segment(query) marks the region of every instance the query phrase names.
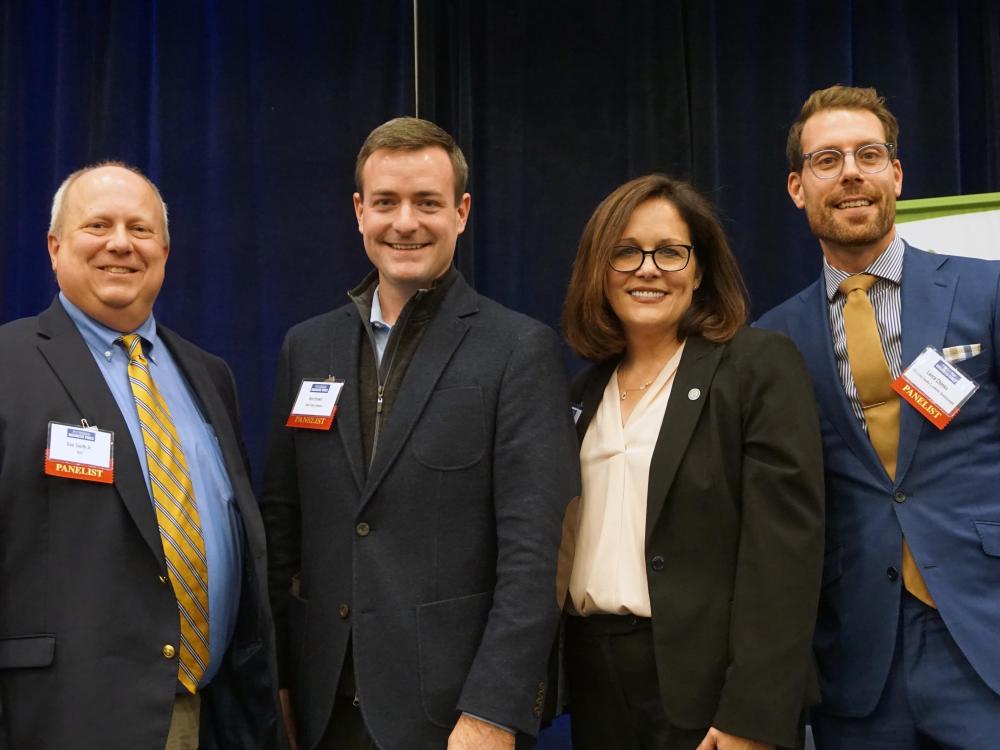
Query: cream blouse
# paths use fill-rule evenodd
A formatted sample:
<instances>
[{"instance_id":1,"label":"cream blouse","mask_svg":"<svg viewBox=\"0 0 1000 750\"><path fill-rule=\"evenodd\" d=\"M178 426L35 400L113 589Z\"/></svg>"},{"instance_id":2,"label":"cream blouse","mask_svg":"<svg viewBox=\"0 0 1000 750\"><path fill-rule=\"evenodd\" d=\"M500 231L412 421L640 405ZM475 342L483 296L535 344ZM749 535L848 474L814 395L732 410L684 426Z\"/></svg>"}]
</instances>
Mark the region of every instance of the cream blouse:
<instances>
[{"instance_id":1,"label":"cream blouse","mask_svg":"<svg viewBox=\"0 0 1000 750\"><path fill-rule=\"evenodd\" d=\"M644 546L649 471L653 450L661 428L666 407L684 347L683 342L651 385L645 389L626 422L622 424L621 399L616 368L610 379L581 446L582 491L580 517L569 589L572 604L578 614L631 614L650 618L651 612L647 582Z\"/></svg>"}]
</instances>

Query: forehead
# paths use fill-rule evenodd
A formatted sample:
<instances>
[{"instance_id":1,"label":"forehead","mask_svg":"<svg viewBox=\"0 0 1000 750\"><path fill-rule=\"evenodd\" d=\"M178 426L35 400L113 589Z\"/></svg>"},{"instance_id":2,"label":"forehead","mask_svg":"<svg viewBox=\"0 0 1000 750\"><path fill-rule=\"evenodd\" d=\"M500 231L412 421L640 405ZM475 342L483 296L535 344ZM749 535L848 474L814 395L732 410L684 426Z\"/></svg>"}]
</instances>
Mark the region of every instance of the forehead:
<instances>
[{"instance_id":1,"label":"forehead","mask_svg":"<svg viewBox=\"0 0 1000 750\"><path fill-rule=\"evenodd\" d=\"M148 182L142 177L128 170L118 167L102 167L85 173L75 180L70 186L67 192L67 202L71 210L86 213L97 211L122 210L138 213L149 213L155 215L159 214L159 200Z\"/></svg>"},{"instance_id":2,"label":"forehead","mask_svg":"<svg viewBox=\"0 0 1000 750\"><path fill-rule=\"evenodd\" d=\"M448 195L454 191L454 176L451 160L443 147L434 146L417 149L379 149L372 153L364 164L362 175L366 192L433 192Z\"/></svg>"},{"instance_id":3,"label":"forehead","mask_svg":"<svg viewBox=\"0 0 1000 750\"><path fill-rule=\"evenodd\" d=\"M656 234L658 239L666 238L687 239L689 232L688 227L675 205L670 201L664 198L652 198L641 203L634 209L623 231L623 236L634 236L640 234Z\"/></svg>"},{"instance_id":4,"label":"forehead","mask_svg":"<svg viewBox=\"0 0 1000 750\"><path fill-rule=\"evenodd\" d=\"M852 147L863 143L884 142L886 138L884 126L874 113L867 110L843 109L822 110L811 116L804 124L800 139L803 152L809 152L830 147Z\"/></svg>"}]
</instances>

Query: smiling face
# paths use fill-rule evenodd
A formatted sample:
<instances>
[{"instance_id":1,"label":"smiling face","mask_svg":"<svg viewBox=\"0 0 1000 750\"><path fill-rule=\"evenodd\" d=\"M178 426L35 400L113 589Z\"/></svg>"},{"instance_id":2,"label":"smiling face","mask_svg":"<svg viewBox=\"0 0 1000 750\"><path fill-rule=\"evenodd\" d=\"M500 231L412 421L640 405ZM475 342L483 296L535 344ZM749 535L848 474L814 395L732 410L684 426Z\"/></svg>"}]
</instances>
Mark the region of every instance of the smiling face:
<instances>
[{"instance_id":1,"label":"smiling face","mask_svg":"<svg viewBox=\"0 0 1000 750\"><path fill-rule=\"evenodd\" d=\"M369 157L362 170L364 195L354 193L354 204L359 227L368 257L379 272L380 298L389 295L405 301L421 288L427 288L450 267L454 254L458 235L464 231L470 207L470 197L467 192L456 205L453 166L447 152L441 147L434 146L412 150L378 149Z\"/></svg>"},{"instance_id":2,"label":"smiling face","mask_svg":"<svg viewBox=\"0 0 1000 750\"><path fill-rule=\"evenodd\" d=\"M820 179L814 175L808 165L803 165L801 171L789 173L788 192L797 207L805 210L811 230L818 239L828 260L834 267L853 272L864 270L888 245L894 233L895 202L901 193L902 169L899 160L893 160L884 171L873 174L864 173L859 170L852 156L848 156L838 178ZM806 121L801 132L802 151L806 153L829 148L834 148L846 153L867 144L886 142L884 126L874 114L866 110L821 110Z\"/></svg>"},{"instance_id":3,"label":"smiling face","mask_svg":"<svg viewBox=\"0 0 1000 750\"><path fill-rule=\"evenodd\" d=\"M631 342L640 338L665 336L676 339L679 323L691 305L694 292L700 284L701 275L695 250L686 267L681 271L665 272L658 269L651 256L646 256L637 271L628 273L616 271L609 266L606 273L606 296L614 312L622 324L626 338ZM673 203L663 198L654 198L637 205L616 245L629 245L650 251L668 244L691 244L690 230Z\"/></svg>"},{"instance_id":4,"label":"smiling face","mask_svg":"<svg viewBox=\"0 0 1000 750\"><path fill-rule=\"evenodd\" d=\"M122 167L108 166L86 172L76 179L66 191L61 221L48 236L48 251L59 288L71 302L92 318L114 330L126 333L135 331L149 316L162 284L169 248L164 239L163 208L147 180Z\"/></svg>"}]
</instances>

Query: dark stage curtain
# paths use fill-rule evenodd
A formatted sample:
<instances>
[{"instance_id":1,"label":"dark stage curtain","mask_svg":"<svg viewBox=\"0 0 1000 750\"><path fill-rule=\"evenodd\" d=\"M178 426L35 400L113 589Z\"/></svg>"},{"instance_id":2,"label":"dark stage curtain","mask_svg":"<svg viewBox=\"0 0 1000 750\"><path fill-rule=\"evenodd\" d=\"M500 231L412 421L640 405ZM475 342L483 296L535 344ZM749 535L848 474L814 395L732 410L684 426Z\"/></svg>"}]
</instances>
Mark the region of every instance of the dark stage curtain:
<instances>
[{"instance_id":1,"label":"dark stage curtain","mask_svg":"<svg viewBox=\"0 0 1000 750\"><path fill-rule=\"evenodd\" d=\"M172 212L172 251L157 319L230 361L241 389L247 440L259 475L277 351L284 331L293 323L345 302L346 292L368 268L351 208L353 158L369 128L390 117L414 112L438 121L462 143L471 163L472 221L459 244L458 265L481 292L555 326L580 230L599 199L624 180L655 169L691 179L717 203L747 277L756 315L810 282L819 270L819 248L785 193L784 138L808 91L836 82L877 86L900 118L905 198L1000 190L1000 1L837 3L688 0L450 2L425 0L418 2L418 102L413 102L413 2L139 1L7 0L0 11L0 322L38 312L55 292L44 247L51 193L67 172L96 159L118 158L138 164L160 185Z\"/></svg>"},{"instance_id":2,"label":"dark stage curtain","mask_svg":"<svg viewBox=\"0 0 1000 750\"><path fill-rule=\"evenodd\" d=\"M39 312L56 292L44 246L51 195L70 171L93 161L114 158L138 165L159 185L171 212L171 251L164 288L156 309L157 319L230 362L240 387L246 438L259 479L271 404L276 357L284 332L292 323L347 302L346 292L369 270L352 209L354 157L367 131L387 118L413 112L413 33L411 0L364 3L241 1L16 0L0 3L0 322Z\"/></svg>"},{"instance_id":3,"label":"dark stage curtain","mask_svg":"<svg viewBox=\"0 0 1000 750\"><path fill-rule=\"evenodd\" d=\"M598 202L619 183L655 170L692 180L718 206L747 279L755 317L814 280L820 269L820 253L803 217L787 198L784 146L788 128L810 91L835 83L876 86L901 122L900 154L904 168L904 198L1000 191L1000 4L995 0L808 3L799 1L633 0L626 2L456 2L420 0L418 22L420 85L418 109L454 133L471 158L473 198L472 233L461 246L459 264L480 288L501 301L550 322L556 321L582 226Z\"/></svg>"}]
</instances>

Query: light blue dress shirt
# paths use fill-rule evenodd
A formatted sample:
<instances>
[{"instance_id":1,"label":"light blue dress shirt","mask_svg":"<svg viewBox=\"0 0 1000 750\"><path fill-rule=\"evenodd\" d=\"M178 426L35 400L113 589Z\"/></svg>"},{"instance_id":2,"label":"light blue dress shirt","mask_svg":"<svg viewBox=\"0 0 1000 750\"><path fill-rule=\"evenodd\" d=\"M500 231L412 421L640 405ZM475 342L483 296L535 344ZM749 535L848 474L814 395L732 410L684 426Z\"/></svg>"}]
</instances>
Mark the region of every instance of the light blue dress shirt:
<instances>
[{"instance_id":1,"label":"light blue dress shirt","mask_svg":"<svg viewBox=\"0 0 1000 750\"><path fill-rule=\"evenodd\" d=\"M204 419L195 396L166 346L157 336L155 320L152 315L134 332L141 336L153 380L167 404L189 466L205 544L208 571L210 663L198 687L206 686L216 673L232 637L240 595L242 559L242 526L231 485L222 457L221 448L212 428ZM122 335L90 318L60 293L59 299L89 348L126 422L152 503L146 455L138 416L127 373L128 357L124 348L114 342ZM127 441L115 440L115 451L131 450Z\"/></svg>"},{"instance_id":2,"label":"light blue dress shirt","mask_svg":"<svg viewBox=\"0 0 1000 750\"><path fill-rule=\"evenodd\" d=\"M378 292L380 287L377 285L373 293L372 298L370 317L370 324L376 351L376 356L377 364L380 366L392 328L384 319L381 309Z\"/></svg>"}]
</instances>

